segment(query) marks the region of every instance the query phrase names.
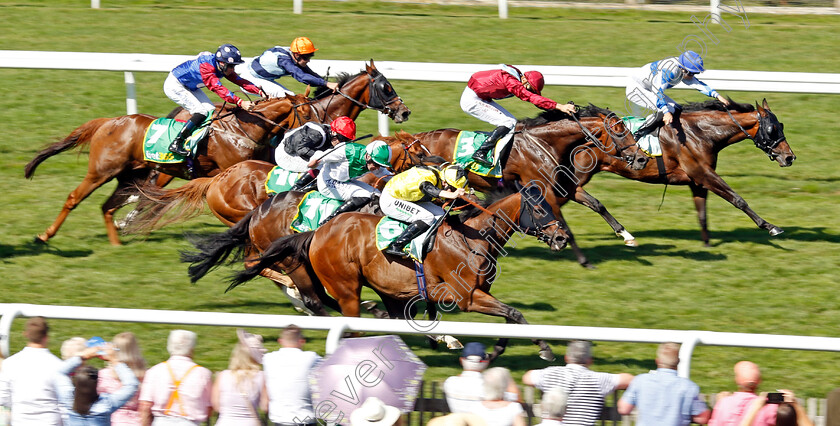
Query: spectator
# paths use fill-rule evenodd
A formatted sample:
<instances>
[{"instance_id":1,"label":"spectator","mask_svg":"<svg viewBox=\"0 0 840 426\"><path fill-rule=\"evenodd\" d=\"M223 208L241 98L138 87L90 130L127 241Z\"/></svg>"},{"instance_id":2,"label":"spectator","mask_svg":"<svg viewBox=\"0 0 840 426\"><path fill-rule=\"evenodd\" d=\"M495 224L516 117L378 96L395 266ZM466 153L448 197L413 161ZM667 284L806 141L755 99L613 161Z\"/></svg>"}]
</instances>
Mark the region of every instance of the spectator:
<instances>
[{"instance_id":1,"label":"spectator","mask_svg":"<svg viewBox=\"0 0 840 426\"><path fill-rule=\"evenodd\" d=\"M86 342L88 341L82 337L72 337L72 338L65 340L62 344L60 348L60 355L62 360L66 360L82 353L87 347Z\"/></svg>"},{"instance_id":2,"label":"spectator","mask_svg":"<svg viewBox=\"0 0 840 426\"><path fill-rule=\"evenodd\" d=\"M482 417L471 413L454 413L444 416L436 417L430 420L427 426L486 426L486 423Z\"/></svg>"},{"instance_id":3,"label":"spectator","mask_svg":"<svg viewBox=\"0 0 840 426\"><path fill-rule=\"evenodd\" d=\"M489 426L526 426L524 410L519 402L505 400L505 393L516 387L508 369L500 367L495 367L487 370L483 373L483 397L481 402L474 406L472 412L482 417Z\"/></svg>"},{"instance_id":4,"label":"spectator","mask_svg":"<svg viewBox=\"0 0 840 426\"><path fill-rule=\"evenodd\" d=\"M447 378L442 386L451 413L472 412L472 407L482 400L483 379L481 372L485 370L489 364L487 353L484 345L478 342L468 342L462 350L460 361L463 371L460 375Z\"/></svg>"},{"instance_id":5,"label":"spectator","mask_svg":"<svg viewBox=\"0 0 840 426\"><path fill-rule=\"evenodd\" d=\"M637 426L686 426L692 423L703 424L708 423L711 412L699 397L699 387L689 379L677 376L677 367L679 363L679 351L680 345L676 343L663 343L658 348L656 358L657 370L635 377L618 403L618 412L623 415L630 414L634 407L638 407L638 413Z\"/></svg>"},{"instance_id":6,"label":"spectator","mask_svg":"<svg viewBox=\"0 0 840 426\"><path fill-rule=\"evenodd\" d=\"M779 426L814 426L804 409L800 405L792 392L788 390L781 390L784 399L782 403L778 404L769 403L767 393L763 392L756 398L752 402L749 409L740 423L741 426L751 426L758 413L767 405L776 406L776 420L774 425Z\"/></svg>"},{"instance_id":7,"label":"spectator","mask_svg":"<svg viewBox=\"0 0 840 426\"><path fill-rule=\"evenodd\" d=\"M116 359L129 367L139 382L143 382L146 371L146 362L142 355L138 343L134 334L130 332L125 332L115 335L111 342L116 351ZM112 414L110 423L114 426L135 426L141 424L139 408L139 388L129 401ZM113 393L123 385L116 370L109 366L99 371L97 387L97 393Z\"/></svg>"},{"instance_id":8,"label":"spectator","mask_svg":"<svg viewBox=\"0 0 840 426\"><path fill-rule=\"evenodd\" d=\"M563 416L565 415L568 399L568 395L559 389L554 389L544 394L540 403L541 416L543 421L536 426L563 426Z\"/></svg>"},{"instance_id":9,"label":"spectator","mask_svg":"<svg viewBox=\"0 0 840 426\"><path fill-rule=\"evenodd\" d=\"M61 425L61 415L54 385L55 374L61 366L61 360L47 350L49 326L43 317L33 317L26 321L23 334L29 341L24 349L5 360L0 371L0 405L11 407L11 423L17 426L38 426Z\"/></svg>"},{"instance_id":10,"label":"spectator","mask_svg":"<svg viewBox=\"0 0 840 426\"><path fill-rule=\"evenodd\" d=\"M826 426L840 426L840 388L836 388L829 392L827 396L826 407Z\"/></svg>"},{"instance_id":11,"label":"spectator","mask_svg":"<svg viewBox=\"0 0 840 426\"><path fill-rule=\"evenodd\" d=\"M238 329L237 334L239 341L235 346L231 355L228 369L219 373L213 386L211 399L213 407L220 414L215 426L261 425L259 410L266 411L268 401L264 391L265 381L261 365L265 351L262 344L262 338Z\"/></svg>"},{"instance_id":12,"label":"spectator","mask_svg":"<svg viewBox=\"0 0 840 426\"><path fill-rule=\"evenodd\" d=\"M308 380L309 373L322 358L314 352L301 350L305 342L300 328L290 324L281 334L278 340L281 346L279 350L266 354L263 359L266 387L269 400L269 419L276 424L284 424L313 425L317 423L311 400L311 393Z\"/></svg>"},{"instance_id":13,"label":"spectator","mask_svg":"<svg viewBox=\"0 0 840 426\"><path fill-rule=\"evenodd\" d=\"M112 345L89 347L78 355L67 359L62 365L60 372L64 378L75 371L71 381L61 382L57 385L57 393L59 402L69 415L63 426L111 425L110 418L112 413L128 401L136 392L139 382L130 369L125 364L118 361ZM97 393L98 370L94 367L81 364L86 360L98 355L110 363L112 368L118 373L122 385L115 393Z\"/></svg>"},{"instance_id":14,"label":"spectator","mask_svg":"<svg viewBox=\"0 0 840 426\"><path fill-rule=\"evenodd\" d=\"M212 408L210 398L212 378L210 370L200 366L192 360L196 341L196 333L184 330L174 330L170 332L167 344L167 350L170 355L169 359L152 367L147 371L141 387L139 409L143 426L186 425L200 425L206 421Z\"/></svg>"},{"instance_id":15,"label":"spectator","mask_svg":"<svg viewBox=\"0 0 840 426\"><path fill-rule=\"evenodd\" d=\"M401 426L402 422L400 410L395 407L387 405L377 397L368 397L361 406L353 411L350 416L350 422L351 426Z\"/></svg>"},{"instance_id":16,"label":"spectator","mask_svg":"<svg viewBox=\"0 0 840 426\"><path fill-rule=\"evenodd\" d=\"M592 371L588 369L592 362L590 342L585 341L570 341L565 356L566 366L549 367L541 370L529 370L523 377L523 383L537 388L544 392L559 388L569 395L566 413L564 417L564 425L579 425L592 426L599 419L603 408L605 396L617 389L626 389L633 377L628 373L612 374Z\"/></svg>"},{"instance_id":17,"label":"spectator","mask_svg":"<svg viewBox=\"0 0 840 426\"><path fill-rule=\"evenodd\" d=\"M723 426L738 425L743 418L754 399L758 397L756 393L761 380L761 375L759 367L750 361L740 361L734 365L735 382L738 389L734 394L727 392L720 393L709 422L710 426ZM766 405L758 411L752 424L756 426L774 425L776 421L776 407Z\"/></svg>"}]
</instances>

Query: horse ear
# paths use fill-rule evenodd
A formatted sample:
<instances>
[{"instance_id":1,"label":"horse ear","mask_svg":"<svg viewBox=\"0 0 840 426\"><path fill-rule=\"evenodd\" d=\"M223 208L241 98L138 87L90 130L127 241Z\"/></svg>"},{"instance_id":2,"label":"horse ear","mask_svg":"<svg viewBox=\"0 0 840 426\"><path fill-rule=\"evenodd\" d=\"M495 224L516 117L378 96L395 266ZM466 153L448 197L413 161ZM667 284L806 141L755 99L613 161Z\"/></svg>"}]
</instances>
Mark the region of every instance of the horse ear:
<instances>
[{"instance_id":1,"label":"horse ear","mask_svg":"<svg viewBox=\"0 0 840 426\"><path fill-rule=\"evenodd\" d=\"M304 97L307 98L308 98L310 93L311 87L310 85L307 85L304 93Z\"/></svg>"},{"instance_id":2,"label":"horse ear","mask_svg":"<svg viewBox=\"0 0 840 426\"><path fill-rule=\"evenodd\" d=\"M755 103L756 109L757 111L762 112L763 112L763 110L762 106L759 105L757 101Z\"/></svg>"},{"instance_id":3,"label":"horse ear","mask_svg":"<svg viewBox=\"0 0 840 426\"><path fill-rule=\"evenodd\" d=\"M376 70L375 63L374 65L374 61L371 57L370 64L370 68L374 70Z\"/></svg>"},{"instance_id":4,"label":"horse ear","mask_svg":"<svg viewBox=\"0 0 840 426\"><path fill-rule=\"evenodd\" d=\"M768 104L766 100L766 98L764 98L762 104L764 109L770 109Z\"/></svg>"}]
</instances>

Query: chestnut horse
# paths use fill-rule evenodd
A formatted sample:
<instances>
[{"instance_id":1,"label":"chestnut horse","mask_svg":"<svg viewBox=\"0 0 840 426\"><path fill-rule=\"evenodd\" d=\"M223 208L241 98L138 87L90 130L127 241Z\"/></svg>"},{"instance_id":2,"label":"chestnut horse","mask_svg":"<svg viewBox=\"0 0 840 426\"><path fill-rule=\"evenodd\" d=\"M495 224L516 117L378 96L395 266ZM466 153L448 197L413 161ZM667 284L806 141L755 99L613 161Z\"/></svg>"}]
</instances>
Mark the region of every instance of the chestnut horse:
<instances>
[{"instance_id":1,"label":"chestnut horse","mask_svg":"<svg viewBox=\"0 0 840 426\"><path fill-rule=\"evenodd\" d=\"M704 244L709 246L709 235L706 216L706 198L710 190L742 211L753 220L758 227L769 231L771 237L780 234L784 231L760 217L748 205L715 171L719 152L726 147L746 139L752 140L756 146L782 167L790 167L796 158L784 136L783 125L770 109L765 98L761 105L739 104L731 101L728 109L716 100L685 105L679 119L680 127L665 126L658 131L663 154L665 176L663 181L657 166L653 161L641 170L628 170L613 158L605 156L574 158L578 163L589 165L575 169L574 182L578 189L576 201L584 185L599 171L608 171L631 179L649 183L688 185L692 192L701 230L701 237ZM596 203L590 207L603 214L609 215L605 207L595 199Z\"/></svg>"},{"instance_id":2,"label":"chestnut horse","mask_svg":"<svg viewBox=\"0 0 840 426\"><path fill-rule=\"evenodd\" d=\"M269 198L265 186L266 179L275 165L266 161L250 160L236 164L214 177L194 179L181 187L169 190L147 185L140 188L142 195L137 210L139 214L126 231L130 233L147 231L160 228L171 223L186 220L202 213L205 203L212 213L224 224L231 226L240 220L249 212ZM398 173L423 163L419 156L412 154L398 141L388 141L392 151L391 163L394 171ZM362 178L375 187L375 175L366 173Z\"/></svg>"},{"instance_id":3,"label":"chestnut horse","mask_svg":"<svg viewBox=\"0 0 840 426\"><path fill-rule=\"evenodd\" d=\"M585 149L594 149L620 163L624 162L629 168L640 169L647 165L648 157L635 146L636 142L621 120L609 110L590 105L579 109L579 119L557 111L547 111L534 118L521 121L517 126L514 139L508 147L509 153L503 153L503 181L526 185L533 180L543 188L556 216L569 236L569 244L581 265L590 267L589 262L575 242L573 235L563 219L560 207L575 189L574 184L570 188L557 185L563 175L571 173L569 162L573 154ZM412 134L398 132L392 137L379 137L384 140L401 140L414 152L441 156L448 161L452 161L457 137L461 129L441 129L435 131ZM469 172L468 177L471 186L481 192L498 188L498 179L485 177ZM610 223L617 235L625 237L626 244L635 246L633 237L613 218ZM593 145L585 145L589 140Z\"/></svg>"},{"instance_id":4,"label":"chestnut horse","mask_svg":"<svg viewBox=\"0 0 840 426\"><path fill-rule=\"evenodd\" d=\"M143 147L146 130L157 117L143 114L135 114L120 117L95 119L83 124L62 141L53 144L39 152L25 167L25 178L31 178L37 166L49 157L73 148L89 145L89 157L88 172L81 184L69 194L62 210L53 224L35 238L37 242L45 242L55 235L70 212L97 188L115 178L118 182L117 188L101 207L109 240L114 245L121 244L112 218L114 213L131 194L122 190L147 180L152 170L158 170L169 175L190 178L190 173L185 163L161 164L144 160ZM253 113L233 107L213 122L213 129L205 145L201 145L192 171L198 176L212 176L224 169L244 160L252 158L268 135L299 126L312 119L311 110L303 94L293 97L257 101Z\"/></svg>"},{"instance_id":5,"label":"chestnut horse","mask_svg":"<svg viewBox=\"0 0 840 426\"><path fill-rule=\"evenodd\" d=\"M497 257L504 252L504 245L515 231L535 236L557 251L565 247L566 235L555 219L539 187L528 185L518 192L501 198L498 194L488 194L486 207L467 209L460 215L462 222L450 216L437 231L433 248L424 260L427 295L418 290L414 261L386 256L376 248L375 226L382 216L363 213L349 213L341 215L316 230L281 238L266 246L265 231L288 226L263 205L226 232L194 243L201 252L185 255L183 260L193 263L189 270L192 281L198 280L235 250L251 245L267 247L262 257L246 256L248 268L231 283L230 289L261 274L264 268L282 266L306 296L325 288L337 300L344 316L359 316L361 287L368 285L381 296L392 317L406 317L406 311L400 310L422 296L431 303L505 318L508 323L527 323L520 311L499 301L490 294L490 288L495 278ZM549 360L555 358L545 341L534 340L540 347L540 357ZM323 312L319 299L306 297L307 306L315 312ZM504 350L508 339L500 339L492 356L497 358Z\"/></svg>"}]
</instances>

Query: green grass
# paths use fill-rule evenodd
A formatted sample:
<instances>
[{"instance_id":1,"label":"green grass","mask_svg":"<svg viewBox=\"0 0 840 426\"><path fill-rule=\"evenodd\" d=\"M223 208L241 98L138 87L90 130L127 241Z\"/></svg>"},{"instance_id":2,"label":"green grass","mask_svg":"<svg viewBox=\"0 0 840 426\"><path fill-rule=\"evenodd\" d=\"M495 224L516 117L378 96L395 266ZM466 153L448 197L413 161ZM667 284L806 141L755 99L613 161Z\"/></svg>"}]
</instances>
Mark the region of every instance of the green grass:
<instances>
[{"instance_id":1,"label":"green grass","mask_svg":"<svg viewBox=\"0 0 840 426\"><path fill-rule=\"evenodd\" d=\"M541 324L699 330L839 337L840 310L837 304L840 230L836 224L840 175L836 120L840 97L833 95L725 92L740 101L768 99L798 157L793 167L783 170L747 142L727 149L720 157L719 173L766 219L787 231L773 239L735 208L713 195L708 202L713 247L703 248L688 188L669 187L660 209L663 186L650 186L603 173L587 186L640 241L639 249L625 248L598 216L577 204L563 210L580 244L598 269L585 270L576 265L569 250L555 255L533 240L521 241L502 262L494 295L521 310L530 323ZM354 2L306 1L304 15L293 15L289 4L254 0L231 5L220 1L103 1L103 10L90 10L87 1L0 2L0 21L8 30L0 34L3 49L191 54L231 41L248 56L305 34L319 46L318 57L328 59L603 66L633 66L676 53L675 46L690 34L700 34L687 13L514 8L505 22L495 18L496 8L439 6L362 1ZM257 280L224 295L224 278L233 269L225 267L192 286L177 251L190 248L182 232L221 233L226 228L208 216L152 234L149 238L127 237L122 248L108 245L99 207L115 185L106 185L81 204L46 248L29 241L53 221L66 197L84 175L88 157L67 152L42 163L32 181L23 180L23 167L43 145L58 140L89 119L125 113L123 75L108 72L1 69L5 105L0 111L0 183L0 275L4 280L0 302L255 313L294 314L288 302L265 280ZM840 17L750 15L748 30L725 14L732 32L711 26L720 43L706 42L708 68L779 71L840 72L836 44L840 37ZM731 367L737 360L752 359L764 367L765 389L790 388L805 396L822 396L840 384L830 379L840 357L835 353L711 347L698 347L692 362L692 377L706 394L732 388ZM457 105L463 83L392 81L413 112L410 121L391 130L422 131L444 127L487 129L487 125L466 116ZM161 362L169 326L52 320L52 350L71 335L110 337L125 329L137 332L149 363ZM594 352L597 371L642 373L653 367L654 345L598 342ZM224 368L235 334L231 328L189 327L199 333L198 361L216 371ZM545 89L548 97L622 109L623 89L555 86ZM161 91L164 73L136 73L139 111L162 116L174 106ZM426 377L436 381L456 372L456 354L428 349L420 337L404 338L431 368ZM516 340L497 364L514 369L517 380L526 369L546 367L529 341ZM517 116L534 116L538 110L522 102L502 101ZM357 122L361 133L376 131L376 115L366 111ZM447 320L497 322L501 320L476 314L447 314ZM311 332L308 348L322 352L325 333ZM23 346L18 319L13 330L12 350ZM674 91L676 100L702 100L696 92ZM276 331L264 330L267 341L276 338ZM551 342L559 355L564 342ZM295 91L301 86L284 80Z\"/></svg>"}]
</instances>

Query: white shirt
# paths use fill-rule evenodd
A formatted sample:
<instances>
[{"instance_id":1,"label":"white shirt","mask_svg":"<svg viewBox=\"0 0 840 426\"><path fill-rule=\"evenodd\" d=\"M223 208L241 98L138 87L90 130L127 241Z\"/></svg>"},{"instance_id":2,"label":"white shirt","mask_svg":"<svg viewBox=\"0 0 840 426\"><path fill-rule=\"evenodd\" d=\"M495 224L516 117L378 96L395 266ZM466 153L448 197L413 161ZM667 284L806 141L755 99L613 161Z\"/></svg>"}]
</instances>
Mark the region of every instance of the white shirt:
<instances>
[{"instance_id":1,"label":"white shirt","mask_svg":"<svg viewBox=\"0 0 840 426\"><path fill-rule=\"evenodd\" d=\"M541 423L540 423L535 426L563 426L564 423L562 421L551 419L543 419Z\"/></svg>"},{"instance_id":2,"label":"white shirt","mask_svg":"<svg viewBox=\"0 0 840 426\"><path fill-rule=\"evenodd\" d=\"M315 422L315 415L312 404L308 377L312 368L321 360L320 356L314 352L301 350L297 348L282 348L277 351L265 354L263 358L263 367L265 374L265 379L269 400L269 419L275 423L308 423Z\"/></svg>"},{"instance_id":3,"label":"white shirt","mask_svg":"<svg viewBox=\"0 0 840 426\"><path fill-rule=\"evenodd\" d=\"M481 372L475 371L463 371L460 375L447 378L444 383L443 388L450 411L454 413L475 412L476 405L482 401L483 393L483 377Z\"/></svg>"},{"instance_id":4,"label":"white shirt","mask_svg":"<svg viewBox=\"0 0 840 426\"><path fill-rule=\"evenodd\" d=\"M615 390L619 382L618 374L612 374L592 371L582 365L576 364L570 364L561 367L549 367L544 369L531 371L531 378L536 388L546 392L559 387L569 394L566 413L563 421L565 425L576 426L594 426L600 417L606 395Z\"/></svg>"},{"instance_id":5,"label":"white shirt","mask_svg":"<svg viewBox=\"0 0 840 426\"><path fill-rule=\"evenodd\" d=\"M11 424L18 426L30 425L35 426L62 425L54 383L57 373L62 364L61 360L44 348L25 347L23 350L3 361L0 371L0 404L12 408Z\"/></svg>"}]
</instances>

